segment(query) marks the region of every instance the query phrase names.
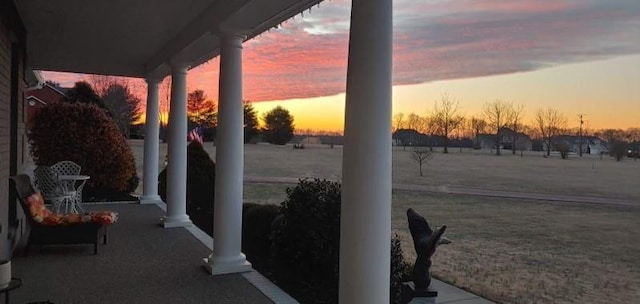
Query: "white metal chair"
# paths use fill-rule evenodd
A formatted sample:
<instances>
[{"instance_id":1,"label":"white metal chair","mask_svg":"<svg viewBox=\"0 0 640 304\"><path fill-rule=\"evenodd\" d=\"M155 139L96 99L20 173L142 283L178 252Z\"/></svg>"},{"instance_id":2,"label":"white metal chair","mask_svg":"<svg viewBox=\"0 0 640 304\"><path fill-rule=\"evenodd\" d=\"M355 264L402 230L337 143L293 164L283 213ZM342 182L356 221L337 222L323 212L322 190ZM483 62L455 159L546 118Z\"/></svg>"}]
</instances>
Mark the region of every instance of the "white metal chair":
<instances>
[{"instance_id":1,"label":"white metal chair","mask_svg":"<svg viewBox=\"0 0 640 304\"><path fill-rule=\"evenodd\" d=\"M72 161L61 161L51 166L51 170L52 169L60 175L79 175L81 171L81 166L76 163Z\"/></svg>"},{"instance_id":2,"label":"white metal chair","mask_svg":"<svg viewBox=\"0 0 640 304\"><path fill-rule=\"evenodd\" d=\"M36 185L41 192L44 200L51 202L56 213L60 213L60 206L65 202L65 213L68 212L68 208L71 203L76 200L77 193L75 191L71 192L66 189L60 182L58 178L58 174L52 168L45 166L39 166L33 171L36 178Z\"/></svg>"},{"instance_id":3,"label":"white metal chair","mask_svg":"<svg viewBox=\"0 0 640 304\"><path fill-rule=\"evenodd\" d=\"M78 181L79 183L76 188L76 180L60 180L60 182L69 193L74 192L75 194L75 202L74 206L84 213L84 211L81 206L82 200L82 190L87 180ZM66 161L61 161L51 166L51 167L59 176L64 175L71 176L75 176L80 175L81 171L81 166L74 162L65 160Z\"/></svg>"}]
</instances>

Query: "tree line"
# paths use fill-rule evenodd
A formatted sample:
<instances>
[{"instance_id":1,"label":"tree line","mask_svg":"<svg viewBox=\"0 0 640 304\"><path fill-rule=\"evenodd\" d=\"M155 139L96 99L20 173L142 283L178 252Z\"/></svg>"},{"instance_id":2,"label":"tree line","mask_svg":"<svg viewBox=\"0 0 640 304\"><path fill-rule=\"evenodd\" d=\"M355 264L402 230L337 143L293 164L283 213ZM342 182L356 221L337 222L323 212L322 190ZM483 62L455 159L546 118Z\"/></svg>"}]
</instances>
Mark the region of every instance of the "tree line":
<instances>
[{"instance_id":1,"label":"tree line","mask_svg":"<svg viewBox=\"0 0 640 304\"><path fill-rule=\"evenodd\" d=\"M294 118L285 108L278 106L263 114L261 118L263 123L261 128L258 119L258 114L250 100L243 101L244 131L244 139L245 143L254 143L258 141L263 141L274 144L280 145L284 145L293 137L294 129ZM197 89L188 93L187 100L187 113L190 129L196 127L202 128L206 139L214 140L218 123L217 103L212 100L207 98L206 94L203 90Z\"/></svg>"},{"instance_id":2,"label":"tree line","mask_svg":"<svg viewBox=\"0 0 640 304\"><path fill-rule=\"evenodd\" d=\"M525 123L525 105L498 99L484 103L481 114L466 117L461 111L458 100L446 94L435 102L432 109L422 116L412 112L408 114L396 113L393 117L392 127L395 140L404 147L417 145L428 146L432 149L434 144L434 139L441 139L440 144L443 148L443 153L449 153L450 139L470 139L478 149L480 135L489 134L493 135L495 141L494 146L497 155L501 155L502 142L504 138L509 139L511 144L510 149L514 155L517 149L515 144L520 136L526 135L533 139L540 140L547 155L558 145L555 141L560 135L577 135L585 139L590 136L600 137L612 146L617 143L626 144L634 143L640 146L640 128L630 128L626 130L614 129L606 129L594 131L581 127L571 129L567 127L568 118L555 108L539 108L533 114L529 124ZM418 142L416 137L420 134L427 134L427 142Z\"/></svg>"},{"instance_id":3,"label":"tree line","mask_svg":"<svg viewBox=\"0 0 640 304\"><path fill-rule=\"evenodd\" d=\"M127 78L101 75L90 75L87 81L76 82L73 87L67 90L61 101L73 103L77 102L93 104L107 111L117 124L125 138L142 138L143 126L140 122L143 112L141 99L132 92L132 85ZM294 118L285 108L278 106L263 114L261 118L263 123L261 128L258 119L258 114L250 101L244 101L244 137L245 143L254 142L261 140L275 144L283 145L293 138L294 128ZM205 139L214 140L218 121L218 115L217 102L209 98L203 90L197 89L187 93L187 114L189 130L197 127L201 129ZM170 100L171 77L167 77L160 84L159 112L160 122L160 136L165 142ZM50 85L60 88L60 83L49 81Z\"/></svg>"},{"instance_id":4,"label":"tree line","mask_svg":"<svg viewBox=\"0 0 640 304\"><path fill-rule=\"evenodd\" d=\"M116 123L123 135L128 139L131 135L132 127L142 116L141 101L132 91L128 79L121 77L91 75L88 81L82 81L76 82L72 88L66 90L65 95L61 98L61 102L93 104L106 111L109 115ZM54 87L60 88L60 84L52 81L46 81Z\"/></svg>"}]
</instances>

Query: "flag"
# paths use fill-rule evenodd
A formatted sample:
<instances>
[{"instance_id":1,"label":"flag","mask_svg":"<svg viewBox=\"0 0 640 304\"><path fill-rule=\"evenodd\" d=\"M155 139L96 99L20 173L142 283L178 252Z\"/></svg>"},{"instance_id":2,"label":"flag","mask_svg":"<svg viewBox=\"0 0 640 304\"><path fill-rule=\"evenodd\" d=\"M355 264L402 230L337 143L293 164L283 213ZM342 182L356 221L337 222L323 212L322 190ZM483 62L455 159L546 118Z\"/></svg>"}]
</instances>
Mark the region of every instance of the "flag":
<instances>
[{"instance_id":1,"label":"flag","mask_svg":"<svg viewBox=\"0 0 640 304\"><path fill-rule=\"evenodd\" d=\"M188 141L193 141L198 142L201 144L203 144L203 140L197 127L195 128L189 132L188 137Z\"/></svg>"}]
</instances>

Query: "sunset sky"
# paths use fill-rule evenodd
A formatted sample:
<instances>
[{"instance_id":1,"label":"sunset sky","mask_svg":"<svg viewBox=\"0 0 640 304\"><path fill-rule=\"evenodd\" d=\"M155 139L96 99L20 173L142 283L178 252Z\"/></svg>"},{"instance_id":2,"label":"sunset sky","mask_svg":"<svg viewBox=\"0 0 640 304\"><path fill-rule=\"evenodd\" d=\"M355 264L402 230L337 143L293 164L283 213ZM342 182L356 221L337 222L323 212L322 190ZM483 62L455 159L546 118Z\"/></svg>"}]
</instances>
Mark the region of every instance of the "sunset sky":
<instances>
[{"instance_id":1,"label":"sunset sky","mask_svg":"<svg viewBox=\"0 0 640 304\"><path fill-rule=\"evenodd\" d=\"M579 114L584 114L587 127L592 129L640 127L640 0L569 0L525 1L459 0L394 0L394 72L393 111L424 115L444 93L459 101L459 109L466 115L478 115L484 103L499 99L525 105L525 120L531 120L539 107L559 108L569 120L569 126L577 126ZM245 43L243 55L244 83L244 98L252 101L260 113L281 104L294 115L296 128L305 129L341 130L343 126L350 1L334 0L323 2L311 11L286 22L280 28L261 35ZM203 89L211 99L217 99L218 69L219 62L218 58L189 71L188 90ZM44 77L68 86L87 76L78 74L45 72ZM142 81L134 81L137 91L146 92Z\"/></svg>"}]
</instances>

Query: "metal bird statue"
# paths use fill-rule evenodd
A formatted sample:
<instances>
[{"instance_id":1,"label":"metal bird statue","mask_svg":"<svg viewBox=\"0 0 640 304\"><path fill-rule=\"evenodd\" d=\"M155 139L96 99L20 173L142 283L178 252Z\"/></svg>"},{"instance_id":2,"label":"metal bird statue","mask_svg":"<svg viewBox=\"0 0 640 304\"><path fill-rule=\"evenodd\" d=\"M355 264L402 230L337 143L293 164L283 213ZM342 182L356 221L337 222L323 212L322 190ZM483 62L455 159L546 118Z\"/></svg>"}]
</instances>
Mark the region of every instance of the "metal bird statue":
<instances>
[{"instance_id":1,"label":"metal bird statue","mask_svg":"<svg viewBox=\"0 0 640 304\"><path fill-rule=\"evenodd\" d=\"M412 276L414 285L414 296L416 297L437 295L437 293L428 290L431 280L429 270L432 263L430 258L435 252L437 245L441 244L445 244L444 240L449 241L445 238L442 242L440 241L446 229L446 224L439 228L434 232L429 225L426 219L411 208L407 210L409 229L413 239L415 249L417 256L413 270Z\"/></svg>"}]
</instances>

